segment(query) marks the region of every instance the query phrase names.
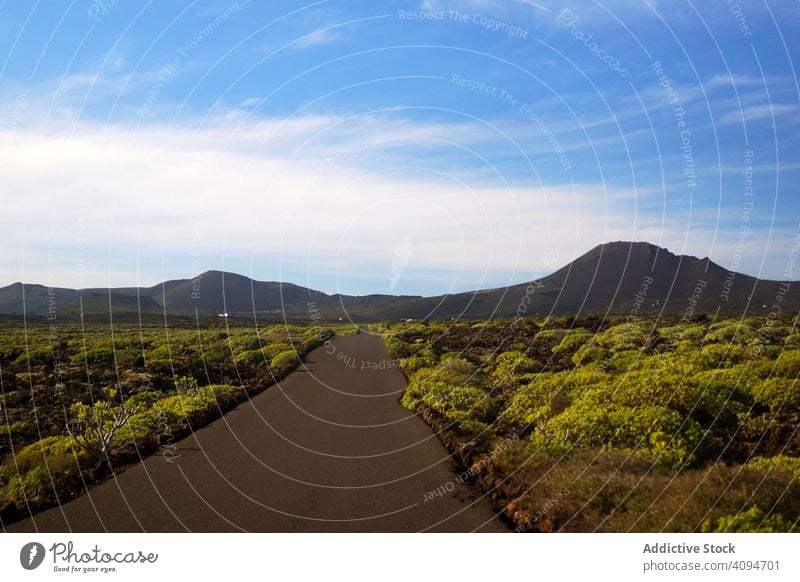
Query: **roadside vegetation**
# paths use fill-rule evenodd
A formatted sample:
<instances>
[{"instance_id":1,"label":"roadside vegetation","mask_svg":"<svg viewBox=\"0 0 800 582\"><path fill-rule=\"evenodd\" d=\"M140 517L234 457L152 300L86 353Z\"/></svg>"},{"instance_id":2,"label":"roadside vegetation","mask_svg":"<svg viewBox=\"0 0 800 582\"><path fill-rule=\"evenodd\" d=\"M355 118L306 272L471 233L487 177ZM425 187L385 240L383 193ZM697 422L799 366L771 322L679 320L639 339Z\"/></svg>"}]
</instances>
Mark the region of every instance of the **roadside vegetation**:
<instances>
[{"instance_id":1,"label":"roadside vegetation","mask_svg":"<svg viewBox=\"0 0 800 582\"><path fill-rule=\"evenodd\" d=\"M443 440L468 464L483 458L477 482L486 488L520 531L800 531L800 334L795 321L772 319L701 319L690 322L584 318L551 318L481 323L409 323L376 325L410 382L401 402L451 437Z\"/></svg>"},{"instance_id":2,"label":"roadside vegetation","mask_svg":"<svg viewBox=\"0 0 800 582\"><path fill-rule=\"evenodd\" d=\"M4 524L82 493L89 484L104 479L113 472L152 453L162 454L169 461L176 441L277 381L299 365L303 356L332 335L354 333L352 325L308 326L277 324L260 327L215 322L198 326L155 326L91 324L64 324L56 328L43 323L22 328L16 321L0 326L0 518Z\"/></svg>"}]
</instances>

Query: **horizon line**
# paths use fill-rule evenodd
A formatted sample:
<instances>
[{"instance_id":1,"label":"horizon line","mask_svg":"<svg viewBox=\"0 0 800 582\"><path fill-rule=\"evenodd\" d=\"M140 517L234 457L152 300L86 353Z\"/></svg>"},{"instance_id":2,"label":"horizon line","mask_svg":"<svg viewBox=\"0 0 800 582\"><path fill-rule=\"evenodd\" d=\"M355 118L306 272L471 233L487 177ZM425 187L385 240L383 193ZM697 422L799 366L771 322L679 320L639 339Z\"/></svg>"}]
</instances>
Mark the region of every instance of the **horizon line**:
<instances>
[{"instance_id":1,"label":"horizon line","mask_svg":"<svg viewBox=\"0 0 800 582\"><path fill-rule=\"evenodd\" d=\"M709 257L700 258L694 255L684 254L675 254L667 248L647 241L630 241L618 240L598 244L564 264L534 278L504 285L472 288L464 291L424 294L397 294L381 292L355 293L348 293L340 291L330 292L289 281L269 280L256 279L252 276L233 271L228 271L217 268L208 269L193 276L182 278L167 278L149 285L144 284L111 286L105 287L74 287L54 286L41 283L24 282L19 280L0 287L2 289L16 285L26 285L43 287L49 289L58 289L81 292L86 291L107 291L112 292L119 289L137 289L150 288L163 285L170 282L185 282L194 280L210 273L219 273L223 275L232 275L245 278L256 283L272 283L280 285L290 285L331 296L369 297L374 296L401 297L414 297L427 298L468 293L477 293L502 289L530 283L544 277L549 276L599 248L614 244L631 246L638 245L647 245L677 257L681 260L685 258L700 261L708 261L730 273L751 277L761 281L785 282L790 280L782 279L769 279L739 271L734 271L715 262Z\"/></svg>"}]
</instances>

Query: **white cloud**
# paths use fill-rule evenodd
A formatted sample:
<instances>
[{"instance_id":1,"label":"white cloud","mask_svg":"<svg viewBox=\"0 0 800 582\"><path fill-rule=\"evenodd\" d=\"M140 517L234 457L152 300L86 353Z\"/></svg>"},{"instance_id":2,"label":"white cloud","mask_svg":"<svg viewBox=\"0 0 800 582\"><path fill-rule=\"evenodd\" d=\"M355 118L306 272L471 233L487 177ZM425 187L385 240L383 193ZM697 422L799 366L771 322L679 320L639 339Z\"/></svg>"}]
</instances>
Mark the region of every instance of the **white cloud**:
<instances>
[{"instance_id":1,"label":"white cloud","mask_svg":"<svg viewBox=\"0 0 800 582\"><path fill-rule=\"evenodd\" d=\"M598 184L548 185L541 187L505 187L500 180L475 182L468 173L426 162L426 139L435 136L463 143L476 138L475 128L458 124L426 124L392 116L356 118L349 123L332 116L244 122L236 111L199 128L150 126L137 130L80 123L72 130L42 132L33 126L0 133L0 172L5 206L0 282L23 280L71 286L152 284L166 278L187 277L205 269L250 264L256 278L289 280L300 283L340 279L349 288L360 280L360 292L386 292L399 242L413 240L413 247L396 292L403 292L405 283L434 293L523 281L565 263L599 243L610 240L648 240L680 249L690 234L693 249L710 248L714 231L690 228L690 208L642 211L641 198L650 195ZM417 168L387 164L366 169L356 163L365 148L375 160L395 140L402 138L417 147ZM543 257L556 255L556 264L543 262ZM340 290L328 284L325 291Z\"/></svg>"},{"instance_id":2,"label":"white cloud","mask_svg":"<svg viewBox=\"0 0 800 582\"><path fill-rule=\"evenodd\" d=\"M217 125L201 130L150 128L137 133L123 128L82 125L77 131L42 134L33 130L0 133L0 166L6 203L2 279L9 281L21 279L21 257L34 258L24 265L27 280L43 280L47 266L34 257L48 246L58 249L61 257L74 256L81 245L91 256L129 263L129 275L117 284L133 283L137 253L153 256L200 254L205 265L221 254L266 257L295 272L303 269L353 272L385 263L388 274L397 241L411 235L416 249L407 271L432 269L518 273L534 268L530 250L557 240L564 244L564 231L573 232L580 248L597 241L596 213L584 209L598 204L596 187L576 195L567 187L532 189L473 188L458 184L458 176L436 177L438 168L416 172L389 168L365 174L344 157L330 159L333 151L346 145L341 136L292 157L293 149L332 122L330 118L302 118L292 122L266 121L238 131ZM375 147L401 133L412 140L416 130L410 122L384 125L369 120L358 133L359 139ZM78 284L66 258L60 267L62 285ZM417 135L442 134L443 127L420 127ZM108 283L90 279L85 285Z\"/></svg>"},{"instance_id":3,"label":"white cloud","mask_svg":"<svg viewBox=\"0 0 800 582\"><path fill-rule=\"evenodd\" d=\"M513 0L505 2L498 2L494 0L423 0L419 6L419 10L482 10L489 11L493 14L500 14L537 17L549 13L557 13L564 9L570 9L575 13L584 16L596 16L600 14L605 14L605 10L614 11L648 11L647 3L637 0L606 0L598 5L580 0ZM650 0L649 5L657 6L658 2Z\"/></svg>"},{"instance_id":4,"label":"white cloud","mask_svg":"<svg viewBox=\"0 0 800 582\"><path fill-rule=\"evenodd\" d=\"M743 108L726 112L718 119L718 123L722 124L731 123L739 123L743 120L748 121L777 117L797 113L800 109L797 105L791 104L770 103L743 107Z\"/></svg>"},{"instance_id":5,"label":"white cloud","mask_svg":"<svg viewBox=\"0 0 800 582\"><path fill-rule=\"evenodd\" d=\"M754 86L762 86L768 83L766 79L748 75L721 73L713 75L703 82L703 87L708 91L720 88L724 88L728 89L735 88L739 90L743 87Z\"/></svg>"},{"instance_id":6,"label":"white cloud","mask_svg":"<svg viewBox=\"0 0 800 582\"><path fill-rule=\"evenodd\" d=\"M344 38L344 36L340 31L328 29L321 29L300 38L293 46L297 48L306 48L330 44L338 42Z\"/></svg>"}]
</instances>

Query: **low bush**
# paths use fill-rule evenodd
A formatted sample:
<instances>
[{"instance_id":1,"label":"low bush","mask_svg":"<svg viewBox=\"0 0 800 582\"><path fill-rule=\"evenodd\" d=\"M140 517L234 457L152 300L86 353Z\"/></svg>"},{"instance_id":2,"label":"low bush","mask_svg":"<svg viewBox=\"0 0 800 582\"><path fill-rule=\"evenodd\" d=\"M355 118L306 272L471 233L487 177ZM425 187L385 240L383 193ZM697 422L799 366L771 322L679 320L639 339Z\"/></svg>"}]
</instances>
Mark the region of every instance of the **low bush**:
<instances>
[{"instance_id":1,"label":"low bush","mask_svg":"<svg viewBox=\"0 0 800 582\"><path fill-rule=\"evenodd\" d=\"M782 353L774 363L774 369L773 374L776 376L789 379L798 379L800 376L800 350L790 350Z\"/></svg>"},{"instance_id":2,"label":"low bush","mask_svg":"<svg viewBox=\"0 0 800 582\"><path fill-rule=\"evenodd\" d=\"M291 343L281 342L279 343L275 343L264 346L261 350L264 357L268 362L272 361L275 357L282 353L294 350Z\"/></svg>"},{"instance_id":3,"label":"low bush","mask_svg":"<svg viewBox=\"0 0 800 582\"><path fill-rule=\"evenodd\" d=\"M494 368L490 374L490 379L495 383L499 385L507 383L516 383L522 375L541 371L543 366L538 362L519 351L508 351L500 354L496 357L494 364Z\"/></svg>"},{"instance_id":4,"label":"low bush","mask_svg":"<svg viewBox=\"0 0 800 582\"><path fill-rule=\"evenodd\" d=\"M25 473L37 467L45 467L52 474L67 473L93 460L87 449L78 441L74 438L69 436L51 436L43 439L24 448L16 454L15 461L20 473Z\"/></svg>"},{"instance_id":5,"label":"low bush","mask_svg":"<svg viewBox=\"0 0 800 582\"><path fill-rule=\"evenodd\" d=\"M552 352L557 354L565 352L572 353L579 348L591 340L595 335L583 329L578 329L576 330L570 330L563 338L559 344L552 348Z\"/></svg>"},{"instance_id":6,"label":"low bush","mask_svg":"<svg viewBox=\"0 0 800 582\"><path fill-rule=\"evenodd\" d=\"M280 353L275 356L270 363L270 368L279 373L284 373L294 368L300 361L299 354L294 350L288 350Z\"/></svg>"},{"instance_id":7,"label":"low bush","mask_svg":"<svg viewBox=\"0 0 800 582\"><path fill-rule=\"evenodd\" d=\"M721 516L715 520L709 519L704 521L701 531L707 533L787 533L795 530L793 523L785 519L781 514L775 513L768 515L757 506L752 506L748 510L731 515Z\"/></svg>"},{"instance_id":8,"label":"low bush","mask_svg":"<svg viewBox=\"0 0 800 582\"><path fill-rule=\"evenodd\" d=\"M229 385L211 385L200 388L195 396L181 395L169 396L154 403L155 414L170 423L183 421L195 414L205 411L217 403L222 398L234 395L239 389Z\"/></svg>"},{"instance_id":9,"label":"low bush","mask_svg":"<svg viewBox=\"0 0 800 582\"><path fill-rule=\"evenodd\" d=\"M81 352L75 355L71 358L73 363L79 364L100 365L108 365L113 364L115 357L115 353L112 347L103 347L101 348L96 348Z\"/></svg>"},{"instance_id":10,"label":"low bush","mask_svg":"<svg viewBox=\"0 0 800 582\"><path fill-rule=\"evenodd\" d=\"M774 411L781 410L796 410L800 404L800 380L795 380L779 377L762 380L752 387L752 394L755 401L764 404Z\"/></svg>"},{"instance_id":11,"label":"low bush","mask_svg":"<svg viewBox=\"0 0 800 582\"><path fill-rule=\"evenodd\" d=\"M43 365L53 363L54 359L54 353L52 348L36 348L23 353L16 358L13 363L15 366L20 367Z\"/></svg>"},{"instance_id":12,"label":"low bush","mask_svg":"<svg viewBox=\"0 0 800 582\"><path fill-rule=\"evenodd\" d=\"M261 349L252 349L254 350L245 351L238 354L234 357L234 361L238 364L243 365L256 365L265 363L269 361Z\"/></svg>"}]
</instances>

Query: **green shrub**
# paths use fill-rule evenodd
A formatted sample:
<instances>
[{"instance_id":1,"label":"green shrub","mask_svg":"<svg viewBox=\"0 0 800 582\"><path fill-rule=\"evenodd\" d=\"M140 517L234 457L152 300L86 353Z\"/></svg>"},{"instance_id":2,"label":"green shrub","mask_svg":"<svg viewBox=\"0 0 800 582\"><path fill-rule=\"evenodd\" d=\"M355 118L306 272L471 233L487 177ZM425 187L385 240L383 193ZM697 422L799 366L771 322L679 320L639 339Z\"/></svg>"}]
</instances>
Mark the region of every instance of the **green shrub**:
<instances>
[{"instance_id":1,"label":"green shrub","mask_svg":"<svg viewBox=\"0 0 800 582\"><path fill-rule=\"evenodd\" d=\"M23 421L21 420L13 422L9 425L0 425L0 435L6 436L10 433L13 438L31 436L37 433L35 424L29 421Z\"/></svg>"},{"instance_id":2,"label":"green shrub","mask_svg":"<svg viewBox=\"0 0 800 582\"><path fill-rule=\"evenodd\" d=\"M793 333L786 336L785 341L785 346L788 348L796 348L800 347L800 333Z\"/></svg>"},{"instance_id":3,"label":"green shrub","mask_svg":"<svg viewBox=\"0 0 800 582\"><path fill-rule=\"evenodd\" d=\"M25 497L29 499L44 496L51 489L52 485L51 474L45 466L36 466L26 472L22 479L22 487L25 492Z\"/></svg>"},{"instance_id":4,"label":"green shrub","mask_svg":"<svg viewBox=\"0 0 800 582\"><path fill-rule=\"evenodd\" d=\"M195 396L178 395L166 397L153 404L154 415L169 423L181 421L190 417L195 414L206 411L209 407L217 403L220 398L234 395L239 389L229 385L211 385L200 388Z\"/></svg>"},{"instance_id":5,"label":"green shrub","mask_svg":"<svg viewBox=\"0 0 800 582\"><path fill-rule=\"evenodd\" d=\"M175 378L175 389L178 394L189 396L194 396L198 395L200 389L197 380L190 376L181 376Z\"/></svg>"},{"instance_id":6,"label":"green shrub","mask_svg":"<svg viewBox=\"0 0 800 582\"><path fill-rule=\"evenodd\" d=\"M258 349L251 350L239 353L235 358L235 362L239 364L250 365L256 365L269 362L272 367L276 367L270 363L275 361L278 356L291 353L297 353L291 343L281 342L282 343L270 344ZM301 347L304 351L312 349L322 344L318 338L309 338L302 343Z\"/></svg>"},{"instance_id":7,"label":"green shrub","mask_svg":"<svg viewBox=\"0 0 800 582\"><path fill-rule=\"evenodd\" d=\"M697 365L705 369L710 369L724 367L729 367L743 362L753 357L752 351L743 346L732 344L710 344L703 347L697 356L696 361Z\"/></svg>"},{"instance_id":8,"label":"green shrub","mask_svg":"<svg viewBox=\"0 0 800 582\"><path fill-rule=\"evenodd\" d=\"M227 361L230 357L230 351L226 348L214 346L208 349L204 349L202 353L203 360L208 363L216 365L219 365Z\"/></svg>"},{"instance_id":9,"label":"green shrub","mask_svg":"<svg viewBox=\"0 0 800 582\"><path fill-rule=\"evenodd\" d=\"M11 469L11 468L4 465L0 465L0 493L4 489L11 480L17 476L17 472Z\"/></svg>"},{"instance_id":10,"label":"green shrub","mask_svg":"<svg viewBox=\"0 0 800 582\"><path fill-rule=\"evenodd\" d=\"M258 350L263 346L263 342L261 338L248 332L246 335L237 335L236 337L230 338L230 346L233 353L237 355L243 352Z\"/></svg>"},{"instance_id":11,"label":"green shrub","mask_svg":"<svg viewBox=\"0 0 800 582\"><path fill-rule=\"evenodd\" d=\"M156 418L156 413L154 409L149 409L138 412L132 416L125 425L116 433L111 441L111 446L115 447L130 444L140 444L153 436L157 421Z\"/></svg>"},{"instance_id":12,"label":"green shrub","mask_svg":"<svg viewBox=\"0 0 800 582\"><path fill-rule=\"evenodd\" d=\"M467 385L455 385L440 381L434 381L427 384L425 393L421 399L422 403L451 420L463 422L468 421L490 422L493 418L494 402L483 390Z\"/></svg>"},{"instance_id":13,"label":"green shrub","mask_svg":"<svg viewBox=\"0 0 800 582\"><path fill-rule=\"evenodd\" d=\"M519 351L508 351L502 353L495 358L494 369L490 375L490 379L497 384L512 383L518 380L521 375L540 371L542 368L541 364Z\"/></svg>"},{"instance_id":14,"label":"green shrub","mask_svg":"<svg viewBox=\"0 0 800 582\"><path fill-rule=\"evenodd\" d=\"M26 447L16 454L15 460L20 472L25 473L37 467L46 467L51 473L55 474L73 472L78 466L82 466L91 460L89 452L73 437L65 436L51 436L43 439Z\"/></svg>"},{"instance_id":15,"label":"green shrub","mask_svg":"<svg viewBox=\"0 0 800 582\"><path fill-rule=\"evenodd\" d=\"M756 401L769 407L773 410L784 409L796 409L800 404L800 381L779 377L762 380L755 385L752 389L752 395Z\"/></svg>"},{"instance_id":16,"label":"green shrub","mask_svg":"<svg viewBox=\"0 0 800 582\"><path fill-rule=\"evenodd\" d=\"M483 435L489 433L491 427L487 423L467 418L459 421L458 427L461 432L470 436Z\"/></svg>"},{"instance_id":17,"label":"green shrub","mask_svg":"<svg viewBox=\"0 0 800 582\"><path fill-rule=\"evenodd\" d=\"M435 380L435 369L424 368L417 371L412 377L405 390L401 399L401 404L410 410L414 410L422 403L422 399L428 392L432 384Z\"/></svg>"},{"instance_id":18,"label":"green shrub","mask_svg":"<svg viewBox=\"0 0 800 582\"><path fill-rule=\"evenodd\" d=\"M177 354L175 351L171 350L169 345L164 344L147 351L146 354L146 360L148 363L159 362L170 362Z\"/></svg>"},{"instance_id":19,"label":"green shrub","mask_svg":"<svg viewBox=\"0 0 800 582\"><path fill-rule=\"evenodd\" d=\"M245 365L256 365L264 363L268 361L261 349L255 349L253 350L245 351L238 354L234 357L234 361L238 364Z\"/></svg>"},{"instance_id":20,"label":"green shrub","mask_svg":"<svg viewBox=\"0 0 800 582\"><path fill-rule=\"evenodd\" d=\"M13 364L20 367L30 365L32 366L48 364L54 362L53 352L53 348L36 348L23 353L14 360Z\"/></svg>"},{"instance_id":21,"label":"green shrub","mask_svg":"<svg viewBox=\"0 0 800 582\"><path fill-rule=\"evenodd\" d=\"M463 386L478 385L483 386L486 380L477 373L475 366L463 358L452 358L439 364L434 368L422 368L413 374L401 400L402 404L412 410L425 400L426 396L438 388L441 394L444 386Z\"/></svg>"},{"instance_id":22,"label":"green shrub","mask_svg":"<svg viewBox=\"0 0 800 582\"><path fill-rule=\"evenodd\" d=\"M573 352L591 340L594 336L593 334L584 330L572 330L565 335L559 344L552 348L552 353Z\"/></svg>"},{"instance_id":23,"label":"green shrub","mask_svg":"<svg viewBox=\"0 0 800 582\"><path fill-rule=\"evenodd\" d=\"M777 455L773 457L765 457L757 456L750 459L747 463L748 466L758 469L788 473L800 478L800 458L786 456L784 455Z\"/></svg>"},{"instance_id":24,"label":"green shrub","mask_svg":"<svg viewBox=\"0 0 800 582\"><path fill-rule=\"evenodd\" d=\"M141 350L133 349L126 349L122 350L117 350L116 355L116 364L121 367L133 367L138 358L143 355L142 354Z\"/></svg>"},{"instance_id":25,"label":"green shrub","mask_svg":"<svg viewBox=\"0 0 800 582\"><path fill-rule=\"evenodd\" d=\"M553 416L561 413L570 403L568 388L563 382L563 375L548 373L540 374L528 384L522 386L513 393L502 412L501 417L506 421L521 427L545 422Z\"/></svg>"},{"instance_id":26,"label":"green shrub","mask_svg":"<svg viewBox=\"0 0 800 582\"><path fill-rule=\"evenodd\" d=\"M287 350L276 355L272 360L270 364L270 368L281 372L285 372L294 368L300 361L299 356L295 350Z\"/></svg>"},{"instance_id":27,"label":"green shrub","mask_svg":"<svg viewBox=\"0 0 800 582\"><path fill-rule=\"evenodd\" d=\"M572 357L572 362L577 366L585 366L590 364L603 362L610 354L608 350L593 343L587 343L578 349Z\"/></svg>"},{"instance_id":28,"label":"green shrub","mask_svg":"<svg viewBox=\"0 0 800 582\"><path fill-rule=\"evenodd\" d=\"M724 420L731 415L743 411L751 401L749 395L749 377L743 374L736 368L710 370L698 373L677 382L671 406L676 407L685 412L703 413L711 417L718 417L718 420Z\"/></svg>"},{"instance_id":29,"label":"green shrub","mask_svg":"<svg viewBox=\"0 0 800 582\"><path fill-rule=\"evenodd\" d=\"M726 368L713 368L708 370L698 371L690 377L699 384L716 390L732 392L735 388L749 394L751 387L760 380L757 367L749 364L741 364Z\"/></svg>"},{"instance_id":30,"label":"green shrub","mask_svg":"<svg viewBox=\"0 0 800 582\"><path fill-rule=\"evenodd\" d=\"M302 353L307 353L315 349L323 344L323 341L319 338L315 336L304 339L300 345L300 349Z\"/></svg>"},{"instance_id":31,"label":"green shrub","mask_svg":"<svg viewBox=\"0 0 800 582\"><path fill-rule=\"evenodd\" d=\"M789 532L793 531L793 524L778 513L767 515L757 506L752 506L751 508L738 514L723 516L716 521L709 519L704 522L701 529L704 533L768 533Z\"/></svg>"},{"instance_id":32,"label":"green shrub","mask_svg":"<svg viewBox=\"0 0 800 582\"><path fill-rule=\"evenodd\" d=\"M758 329L746 323L733 322L729 323L723 322L723 325L717 328L713 325L706 337L706 342L711 343L730 343L742 345L747 345L748 343L757 339L759 335Z\"/></svg>"},{"instance_id":33,"label":"green shrub","mask_svg":"<svg viewBox=\"0 0 800 582\"><path fill-rule=\"evenodd\" d=\"M537 333L535 337L536 340L552 340L560 342L569 334L570 330L564 329L543 329Z\"/></svg>"},{"instance_id":34,"label":"green shrub","mask_svg":"<svg viewBox=\"0 0 800 582\"><path fill-rule=\"evenodd\" d=\"M276 356L282 353L293 350L293 347L290 343L283 342L279 343L275 343L267 345L262 348L263 357L268 361L272 361Z\"/></svg>"},{"instance_id":35,"label":"green shrub","mask_svg":"<svg viewBox=\"0 0 800 582\"><path fill-rule=\"evenodd\" d=\"M694 422L683 418L678 412L662 406L653 405L635 408L610 404L608 392L599 387L587 391L561 414L553 417L536 437L558 445L567 443L580 447L637 449L654 457L666 465L678 466L694 461L694 450L704 435L702 428Z\"/></svg>"},{"instance_id":36,"label":"green shrub","mask_svg":"<svg viewBox=\"0 0 800 582\"><path fill-rule=\"evenodd\" d=\"M562 412L572 401L581 397L585 392L602 386L610 398L613 390L610 386L611 376L590 368L553 373L542 373L531 376L528 382L524 384L512 393L503 412L504 419L515 424L523 425L544 420Z\"/></svg>"},{"instance_id":37,"label":"green shrub","mask_svg":"<svg viewBox=\"0 0 800 582\"><path fill-rule=\"evenodd\" d=\"M18 474L14 471L8 468L3 468L4 477L0 479L0 499L3 499L14 502L18 505L24 505L25 503L48 494L52 489L52 484L51 475L44 466L35 466L29 470Z\"/></svg>"},{"instance_id":38,"label":"green shrub","mask_svg":"<svg viewBox=\"0 0 800 582\"><path fill-rule=\"evenodd\" d=\"M774 363L773 375L785 378L796 379L800 374L800 350L791 350L781 353L781 354Z\"/></svg>"},{"instance_id":39,"label":"green shrub","mask_svg":"<svg viewBox=\"0 0 800 582\"><path fill-rule=\"evenodd\" d=\"M707 332L707 327L697 324L680 324L674 326L659 328L658 331L661 338L669 342L675 343L688 340L693 341L698 341L703 339Z\"/></svg>"},{"instance_id":40,"label":"green shrub","mask_svg":"<svg viewBox=\"0 0 800 582\"><path fill-rule=\"evenodd\" d=\"M389 337L384 339L388 352L396 357L401 358L409 357L415 354L422 349L418 345L414 345L398 337Z\"/></svg>"},{"instance_id":41,"label":"green shrub","mask_svg":"<svg viewBox=\"0 0 800 582\"><path fill-rule=\"evenodd\" d=\"M430 368L435 367L438 361L438 357L434 349L428 346L417 354L404 358L400 362L400 366L406 373L412 373L423 368Z\"/></svg>"},{"instance_id":42,"label":"green shrub","mask_svg":"<svg viewBox=\"0 0 800 582\"><path fill-rule=\"evenodd\" d=\"M619 350L626 350L635 349L643 347L648 336L653 333L650 325L646 323L626 323L617 325L611 327L596 336L596 344Z\"/></svg>"},{"instance_id":43,"label":"green shrub","mask_svg":"<svg viewBox=\"0 0 800 582\"><path fill-rule=\"evenodd\" d=\"M606 368L610 370L625 372L637 369L643 367L648 357L641 349L630 349L613 352Z\"/></svg>"},{"instance_id":44,"label":"green shrub","mask_svg":"<svg viewBox=\"0 0 800 582\"><path fill-rule=\"evenodd\" d=\"M110 365L114 363L115 355L114 349L110 347L102 347L88 350L77 354L72 357L73 363L81 364L86 363L90 365Z\"/></svg>"}]
</instances>

